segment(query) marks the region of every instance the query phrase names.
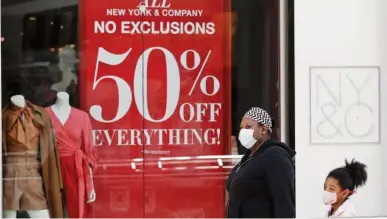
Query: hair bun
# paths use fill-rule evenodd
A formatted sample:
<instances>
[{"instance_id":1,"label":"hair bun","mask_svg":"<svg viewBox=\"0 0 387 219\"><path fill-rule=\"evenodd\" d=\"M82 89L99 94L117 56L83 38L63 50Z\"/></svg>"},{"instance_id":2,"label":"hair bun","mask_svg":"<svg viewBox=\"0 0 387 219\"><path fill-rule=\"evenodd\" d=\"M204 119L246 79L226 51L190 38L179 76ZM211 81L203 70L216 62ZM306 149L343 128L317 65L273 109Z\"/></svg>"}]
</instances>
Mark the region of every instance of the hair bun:
<instances>
[{"instance_id":1,"label":"hair bun","mask_svg":"<svg viewBox=\"0 0 387 219\"><path fill-rule=\"evenodd\" d=\"M354 159L349 163L346 158L345 163L345 167L348 171L350 174L353 181L354 186L354 190L355 189L362 186L366 183L368 177L366 169L368 167L364 164L359 162L354 160Z\"/></svg>"}]
</instances>

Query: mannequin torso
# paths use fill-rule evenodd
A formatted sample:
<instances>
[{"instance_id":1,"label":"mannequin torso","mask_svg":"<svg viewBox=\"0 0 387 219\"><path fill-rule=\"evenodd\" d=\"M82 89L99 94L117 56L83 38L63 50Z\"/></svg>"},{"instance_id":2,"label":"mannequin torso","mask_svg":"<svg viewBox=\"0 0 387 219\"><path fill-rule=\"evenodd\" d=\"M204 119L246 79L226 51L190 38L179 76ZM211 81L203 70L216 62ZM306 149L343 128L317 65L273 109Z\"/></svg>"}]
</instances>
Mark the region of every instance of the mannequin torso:
<instances>
[{"instance_id":1,"label":"mannequin torso","mask_svg":"<svg viewBox=\"0 0 387 219\"><path fill-rule=\"evenodd\" d=\"M95 201L96 195L93 183L93 175L91 166L88 166L90 172L86 176L90 178L91 189L90 194L86 200L79 198L79 194L83 197L86 195L74 191L70 188L73 186L78 186L85 187L86 185L84 180L78 181L78 182L83 182L83 184L73 185L74 180L67 180L67 179L81 176L85 178L84 173L77 174L78 168L73 168L74 160L82 165L85 161L82 159L89 155L85 152L88 151L81 147L89 144L77 144L81 142L85 143L83 137L92 133L92 128L88 126L90 129L83 130L84 124L85 124L83 118L87 117L88 121L89 121L87 113L75 108L72 108L69 103L69 94L65 92L58 92L56 103L50 106L48 111L51 116L55 130L59 152L61 159L62 176L64 185L65 198L68 199L65 207L65 211L69 217L76 217L80 218L83 217L84 207L83 203L85 202L90 203ZM74 199L78 199L82 203L81 205L77 202L70 202Z\"/></svg>"},{"instance_id":2,"label":"mannequin torso","mask_svg":"<svg viewBox=\"0 0 387 219\"><path fill-rule=\"evenodd\" d=\"M34 218L49 218L50 216L48 209L43 209L48 206L46 206L45 202L40 206L35 209L43 208L40 210L27 210L29 217ZM26 108L27 106L26 100L25 100L24 96L19 94L20 95L15 95L10 98L11 103L16 106L22 108ZM17 210L9 210L14 208L16 207L11 207L8 209L6 206L2 213L3 218L16 218L17 214ZM35 173L33 167L32 169L28 169L28 171L21 173L25 175L22 176L27 176L27 178L33 179L33 183L37 180L35 178L41 180L41 177L35 177L38 173ZM26 191L23 189L21 189L25 187L20 187L16 183L12 185L15 190L15 191L22 192L25 196ZM43 194L43 190L36 190L36 189L32 191L34 192L38 192L35 194ZM11 160L13 159L13 162L20 162L20 160L16 160L12 156L7 158ZM31 202L34 202L34 206L36 203L36 199L31 198L31 196L27 196L32 200L28 200ZM23 114L19 114L22 120L24 124L24 120L25 116L23 111ZM9 168L13 167L11 166L13 165L5 165ZM23 130L23 132L28 132L29 129ZM36 193L28 193L28 191L26 192L30 195ZM23 157L18 157L18 159L23 159ZM15 181L20 182L20 179ZM4 160L3 160L3 162L9 162ZM13 178L9 176L8 176L7 178ZM27 162L24 159L23 162ZM30 157L27 159L31 159ZM14 169L11 171L15 171ZM31 173L31 175L27 174ZM26 183L30 183L32 182L28 182ZM17 198L17 196L13 197Z\"/></svg>"},{"instance_id":3,"label":"mannequin torso","mask_svg":"<svg viewBox=\"0 0 387 219\"><path fill-rule=\"evenodd\" d=\"M69 94L65 92L58 92L57 95L57 99L54 105L51 106L52 110L55 114L63 126L65 124L69 117L71 112L71 107L69 103Z\"/></svg>"}]
</instances>

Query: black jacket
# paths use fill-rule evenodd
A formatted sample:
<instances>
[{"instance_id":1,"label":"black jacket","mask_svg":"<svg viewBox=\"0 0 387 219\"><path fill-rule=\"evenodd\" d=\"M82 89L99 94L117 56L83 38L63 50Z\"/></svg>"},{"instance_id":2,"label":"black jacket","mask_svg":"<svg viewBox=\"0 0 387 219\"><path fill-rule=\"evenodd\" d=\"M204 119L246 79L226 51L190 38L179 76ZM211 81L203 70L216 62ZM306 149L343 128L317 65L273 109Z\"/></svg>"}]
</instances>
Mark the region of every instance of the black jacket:
<instances>
[{"instance_id":1,"label":"black jacket","mask_svg":"<svg viewBox=\"0 0 387 219\"><path fill-rule=\"evenodd\" d=\"M250 150L245 154L240 163L231 170L227 183L227 189L229 193L229 199L227 207L227 217L232 218L295 218L295 174L294 161L295 151L292 150L283 143L269 138L250 158L249 156Z\"/></svg>"}]
</instances>

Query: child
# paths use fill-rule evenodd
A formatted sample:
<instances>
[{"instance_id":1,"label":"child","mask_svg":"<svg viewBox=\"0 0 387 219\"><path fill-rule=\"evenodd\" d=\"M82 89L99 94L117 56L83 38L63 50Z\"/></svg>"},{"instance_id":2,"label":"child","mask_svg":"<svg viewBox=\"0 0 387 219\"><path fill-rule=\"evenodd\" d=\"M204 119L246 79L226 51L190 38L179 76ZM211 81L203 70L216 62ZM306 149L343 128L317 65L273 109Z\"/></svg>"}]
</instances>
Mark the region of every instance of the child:
<instances>
[{"instance_id":1,"label":"child","mask_svg":"<svg viewBox=\"0 0 387 219\"><path fill-rule=\"evenodd\" d=\"M349 198L353 194L357 188L362 186L366 183L367 179L366 165L359 162L352 160L350 164L346 159L345 162L345 166L332 170L328 175L325 181L324 186L323 200L325 205L328 205L328 217L357 217L354 206Z\"/></svg>"}]
</instances>

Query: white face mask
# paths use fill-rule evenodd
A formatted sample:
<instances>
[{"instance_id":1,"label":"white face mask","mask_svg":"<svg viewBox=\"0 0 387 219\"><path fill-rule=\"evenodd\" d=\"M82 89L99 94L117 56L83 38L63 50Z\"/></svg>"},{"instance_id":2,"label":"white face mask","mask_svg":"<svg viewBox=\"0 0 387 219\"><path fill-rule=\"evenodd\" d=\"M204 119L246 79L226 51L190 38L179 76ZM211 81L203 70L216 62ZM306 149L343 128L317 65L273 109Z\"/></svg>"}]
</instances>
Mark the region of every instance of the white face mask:
<instances>
[{"instance_id":1,"label":"white face mask","mask_svg":"<svg viewBox=\"0 0 387 219\"><path fill-rule=\"evenodd\" d=\"M245 148L249 149L258 141L253 137L254 131L253 129L241 129L239 133L239 134L238 138L240 142Z\"/></svg>"},{"instance_id":2,"label":"white face mask","mask_svg":"<svg viewBox=\"0 0 387 219\"><path fill-rule=\"evenodd\" d=\"M329 191L324 191L323 194L323 202L325 205L329 205L333 204L337 202L337 197L336 193L328 192Z\"/></svg>"}]
</instances>

